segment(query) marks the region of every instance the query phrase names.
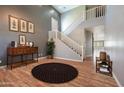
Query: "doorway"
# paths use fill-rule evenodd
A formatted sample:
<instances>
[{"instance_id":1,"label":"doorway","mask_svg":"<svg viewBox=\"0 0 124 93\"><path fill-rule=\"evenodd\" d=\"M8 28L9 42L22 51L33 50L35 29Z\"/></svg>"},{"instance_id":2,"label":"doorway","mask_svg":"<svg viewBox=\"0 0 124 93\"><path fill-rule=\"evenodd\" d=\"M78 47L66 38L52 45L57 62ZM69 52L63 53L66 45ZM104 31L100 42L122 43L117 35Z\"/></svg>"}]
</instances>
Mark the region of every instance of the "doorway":
<instances>
[{"instance_id":1,"label":"doorway","mask_svg":"<svg viewBox=\"0 0 124 93\"><path fill-rule=\"evenodd\" d=\"M90 58L90 60L93 56L93 36L92 32L86 29L85 30L85 47L86 45L85 52L85 56L86 58Z\"/></svg>"},{"instance_id":2,"label":"doorway","mask_svg":"<svg viewBox=\"0 0 124 93\"><path fill-rule=\"evenodd\" d=\"M54 19L56 18L51 17L51 31L58 31L58 20Z\"/></svg>"},{"instance_id":3,"label":"doorway","mask_svg":"<svg viewBox=\"0 0 124 93\"><path fill-rule=\"evenodd\" d=\"M91 51L91 49L92 49L92 52L90 52L90 55L92 53L92 57L95 63L96 57L99 57L99 53L100 53L100 51L104 51L104 25L95 26L95 27L89 27L89 28L86 28L86 31L85 32L87 33L85 35L86 36L86 41L85 42L86 42L86 51L85 52L89 53L89 51ZM92 39L90 40L90 37L92 37ZM85 55L90 56L88 54ZM92 43L90 43L91 41L92 40ZM91 45L92 45L92 48L91 48ZM91 33L90 35L89 33ZM91 44L91 45L88 44ZM88 35L87 34L88 34ZM92 35L92 36L91 36ZM88 38L88 39L87 38ZM91 49L90 48L91 48Z\"/></svg>"}]
</instances>

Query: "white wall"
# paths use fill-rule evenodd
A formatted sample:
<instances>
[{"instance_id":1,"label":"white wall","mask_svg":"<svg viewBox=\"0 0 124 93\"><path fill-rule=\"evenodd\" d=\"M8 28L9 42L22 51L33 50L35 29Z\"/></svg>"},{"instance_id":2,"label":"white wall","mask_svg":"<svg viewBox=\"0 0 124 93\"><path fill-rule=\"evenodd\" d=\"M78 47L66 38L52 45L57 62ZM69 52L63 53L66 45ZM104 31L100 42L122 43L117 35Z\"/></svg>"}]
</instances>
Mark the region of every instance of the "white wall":
<instances>
[{"instance_id":1,"label":"white wall","mask_svg":"<svg viewBox=\"0 0 124 93\"><path fill-rule=\"evenodd\" d=\"M104 40L104 34L105 30L103 25L99 26L98 26L93 29L94 41L97 41Z\"/></svg>"},{"instance_id":2,"label":"white wall","mask_svg":"<svg viewBox=\"0 0 124 93\"><path fill-rule=\"evenodd\" d=\"M105 42L106 49L110 56L112 61L113 61L113 71L118 80L123 87L124 85L124 6L122 5L114 5L112 6L107 6L106 24L105 27L105 36L106 44Z\"/></svg>"},{"instance_id":3,"label":"white wall","mask_svg":"<svg viewBox=\"0 0 124 93\"><path fill-rule=\"evenodd\" d=\"M66 12L61 15L61 31L65 31L70 25L78 19L82 17L83 18L85 14L83 13L85 10L85 6L83 5L80 6L72 10Z\"/></svg>"},{"instance_id":4,"label":"white wall","mask_svg":"<svg viewBox=\"0 0 124 93\"><path fill-rule=\"evenodd\" d=\"M85 34L84 33L86 28L90 28L89 32L90 31L94 30L92 31L94 31L95 39L96 40L104 40L104 25L105 21L103 20L105 20L103 16L102 18L93 19L89 20L87 20L83 22L68 35L68 36L75 41L80 44L84 46L85 48Z\"/></svg>"},{"instance_id":5,"label":"white wall","mask_svg":"<svg viewBox=\"0 0 124 93\"><path fill-rule=\"evenodd\" d=\"M99 26L90 27L86 28L86 30L94 32L93 33L94 41L104 40L104 35L105 29L104 25L97 25Z\"/></svg>"}]
</instances>

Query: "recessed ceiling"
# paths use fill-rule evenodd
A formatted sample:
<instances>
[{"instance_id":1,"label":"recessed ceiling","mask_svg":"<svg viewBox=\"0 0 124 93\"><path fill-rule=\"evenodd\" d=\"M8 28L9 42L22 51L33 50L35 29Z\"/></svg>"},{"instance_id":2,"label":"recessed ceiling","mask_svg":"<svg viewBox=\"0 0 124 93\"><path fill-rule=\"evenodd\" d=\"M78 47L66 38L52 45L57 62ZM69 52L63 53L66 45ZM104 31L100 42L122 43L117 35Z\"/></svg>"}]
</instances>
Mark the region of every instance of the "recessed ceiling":
<instances>
[{"instance_id":1,"label":"recessed ceiling","mask_svg":"<svg viewBox=\"0 0 124 93\"><path fill-rule=\"evenodd\" d=\"M58 12L63 13L64 13L75 8L79 6L80 5L52 5Z\"/></svg>"}]
</instances>

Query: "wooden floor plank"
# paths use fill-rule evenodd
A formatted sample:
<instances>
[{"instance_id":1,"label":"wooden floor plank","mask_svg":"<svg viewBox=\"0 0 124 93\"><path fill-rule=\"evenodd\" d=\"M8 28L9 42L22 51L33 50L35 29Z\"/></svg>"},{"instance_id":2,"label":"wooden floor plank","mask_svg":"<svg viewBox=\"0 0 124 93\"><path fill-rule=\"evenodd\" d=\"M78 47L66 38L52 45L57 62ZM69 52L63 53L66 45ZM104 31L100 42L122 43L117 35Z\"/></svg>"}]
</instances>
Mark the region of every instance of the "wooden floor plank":
<instances>
[{"instance_id":1,"label":"wooden floor plank","mask_svg":"<svg viewBox=\"0 0 124 93\"><path fill-rule=\"evenodd\" d=\"M41 87L117 87L117 85L115 81L112 77L108 76L98 73L96 73L94 68L93 63L91 60L87 60L83 62L78 62L70 61L59 59L42 59L38 61L40 62L30 64L23 66L14 68L11 70L4 68L5 69L0 69L0 87L9 87L7 86L14 87L34 87L32 86ZM52 62L63 63L68 64L74 66L79 71L79 75L74 79L73 80L66 83L56 84L52 84L43 82L36 79L32 76L31 72L32 68L40 64L49 63L54 63Z\"/></svg>"}]
</instances>

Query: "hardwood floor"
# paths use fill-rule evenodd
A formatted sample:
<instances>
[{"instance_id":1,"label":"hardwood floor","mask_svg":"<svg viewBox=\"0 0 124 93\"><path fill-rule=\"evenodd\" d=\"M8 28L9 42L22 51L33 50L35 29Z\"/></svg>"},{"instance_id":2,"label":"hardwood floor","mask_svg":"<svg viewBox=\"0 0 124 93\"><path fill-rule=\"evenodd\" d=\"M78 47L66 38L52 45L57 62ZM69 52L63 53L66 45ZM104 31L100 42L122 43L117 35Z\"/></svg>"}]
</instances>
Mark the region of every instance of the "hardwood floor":
<instances>
[{"instance_id":1,"label":"hardwood floor","mask_svg":"<svg viewBox=\"0 0 124 93\"><path fill-rule=\"evenodd\" d=\"M38 63L36 62L37 63L33 63L23 66L14 68L11 70L10 70L3 68L5 69L0 69L0 86L3 87L29 87L27 86L32 87L36 87L34 86L39 87L116 87L117 85L115 81L112 77L108 76L98 73L96 73L94 68L93 66L93 62L90 60L85 60L83 63L79 62L68 61L59 59L40 59ZM31 72L32 68L39 64L47 63L51 62L49 63L54 62L58 62L72 65L73 66L78 69L79 73L78 77L73 80L66 83L58 84L52 84L43 82L36 79L31 75Z\"/></svg>"}]
</instances>

